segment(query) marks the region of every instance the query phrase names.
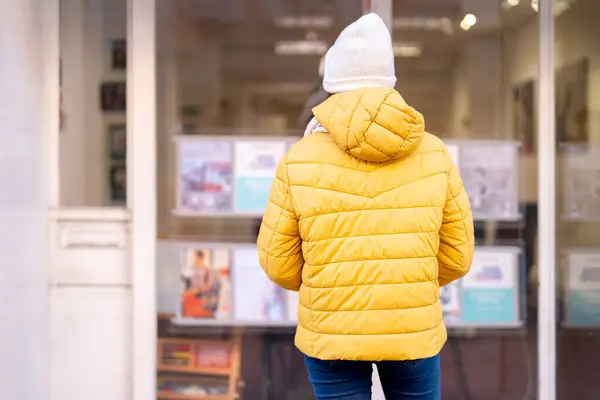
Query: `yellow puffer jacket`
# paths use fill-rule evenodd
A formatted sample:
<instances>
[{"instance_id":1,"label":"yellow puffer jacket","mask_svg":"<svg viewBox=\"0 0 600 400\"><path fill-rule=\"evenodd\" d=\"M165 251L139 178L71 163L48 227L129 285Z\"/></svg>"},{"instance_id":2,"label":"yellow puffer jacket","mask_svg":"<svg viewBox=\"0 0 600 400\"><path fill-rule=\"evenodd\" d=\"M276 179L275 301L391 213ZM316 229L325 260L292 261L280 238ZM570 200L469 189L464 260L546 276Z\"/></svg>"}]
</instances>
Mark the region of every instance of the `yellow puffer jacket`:
<instances>
[{"instance_id":1,"label":"yellow puffer jacket","mask_svg":"<svg viewBox=\"0 0 600 400\"><path fill-rule=\"evenodd\" d=\"M385 88L368 88L334 95L313 110L316 118L328 133L311 133L294 145L279 165L258 239L260 262L270 279L288 290L299 290L299 322L295 344L305 355L327 360L403 360L424 358L436 355L445 343L446 334L439 297L439 287L460 278L469 270L474 250L474 230L469 201L458 172L441 140L425 132L423 116L406 104L398 92Z\"/></svg>"}]
</instances>

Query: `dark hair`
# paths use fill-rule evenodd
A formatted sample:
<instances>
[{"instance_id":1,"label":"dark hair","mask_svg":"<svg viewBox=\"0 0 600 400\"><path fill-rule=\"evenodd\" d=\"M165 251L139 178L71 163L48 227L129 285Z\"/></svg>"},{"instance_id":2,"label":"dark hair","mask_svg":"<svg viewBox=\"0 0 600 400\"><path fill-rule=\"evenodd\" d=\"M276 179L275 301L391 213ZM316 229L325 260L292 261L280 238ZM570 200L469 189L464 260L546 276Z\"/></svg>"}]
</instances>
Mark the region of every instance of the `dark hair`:
<instances>
[{"instance_id":1,"label":"dark hair","mask_svg":"<svg viewBox=\"0 0 600 400\"><path fill-rule=\"evenodd\" d=\"M196 257L204 259L205 258L205 254L203 250L197 250L195 253Z\"/></svg>"},{"instance_id":2,"label":"dark hair","mask_svg":"<svg viewBox=\"0 0 600 400\"><path fill-rule=\"evenodd\" d=\"M327 92L320 86L319 86L316 91L311 94L306 103L304 107L299 120L301 129L305 128L313 117L312 109L320 104L329 98L331 94Z\"/></svg>"}]
</instances>

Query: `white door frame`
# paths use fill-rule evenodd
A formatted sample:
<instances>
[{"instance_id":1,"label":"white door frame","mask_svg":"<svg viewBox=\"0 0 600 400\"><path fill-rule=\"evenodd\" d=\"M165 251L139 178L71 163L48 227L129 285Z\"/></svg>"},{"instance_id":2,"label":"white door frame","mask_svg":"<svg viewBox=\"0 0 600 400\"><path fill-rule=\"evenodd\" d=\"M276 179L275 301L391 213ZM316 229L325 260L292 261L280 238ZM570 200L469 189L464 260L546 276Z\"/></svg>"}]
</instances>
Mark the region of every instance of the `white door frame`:
<instances>
[{"instance_id":1,"label":"white door frame","mask_svg":"<svg viewBox=\"0 0 600 400\"><path fill-rule=\"evenodd\" d=\"M131 229L131 273L132 295L131 299L132 321L132 348L131 379L133 400L146 400L156 398L156 351L157 345L156 278L157 202L156 143L156 0L127 0L127 127L128 144L127 167L127 205L132 214Z\"/></svg>"},{"instance_id":2,"label":"white door frame","mask_svg":"<svg viewBox=\"0 0 600 400\"><path fill-rule=\"evenodd\" d=\"M392 0L363 0L363 13L367 13L372 12L378 14L382 19L392 34L393 9L393 5Z\"/></svg>"},{"instance_id":3,"label":"white door frame","mask_svg":"<svg viewBox=\"0 0 600 400\"><path fill-rule=\"evenodd\" d=\"M538 271L539 281L538 304L538 398L542 400L556 400L556 394L556 204L556 149L555 116L554 37L553 0L539 0L539 74L538 97L538 199Z\"/></svg>"}]
</instances>

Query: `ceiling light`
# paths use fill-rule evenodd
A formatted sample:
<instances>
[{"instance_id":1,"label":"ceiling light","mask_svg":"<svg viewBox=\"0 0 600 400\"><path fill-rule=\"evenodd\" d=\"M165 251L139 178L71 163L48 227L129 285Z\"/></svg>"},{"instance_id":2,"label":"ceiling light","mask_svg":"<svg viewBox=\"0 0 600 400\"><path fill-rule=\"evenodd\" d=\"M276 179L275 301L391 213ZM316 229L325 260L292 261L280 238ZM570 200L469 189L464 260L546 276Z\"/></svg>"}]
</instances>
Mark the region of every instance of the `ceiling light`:
<instances>
[{"instance_id":1,"label":"ceiling light","mask_svg":"<svg viewBox=\"0 0 600 400\"><path fill-rule=\"evenodd\" d=\"M502 1L501 5L504 10L507 10L517 6L520 4L520 0L506 0Z\"/></svg>"},{"instance_id":2,"label":"ceiling light","mask_svg":"<svg viewBox=\"0 0 600 400\"><path fill-rule=\"evenodd\" d=\"M531 8L536 12L540 11L539 10L539 1L537 0L531 0Z\"/></svg>"},{"instance_id":3,"label":"ceiling light","mask_svg":"<svg viewBox=\"0 0 600 400\"><path fill-rule=\"evenodd\" d=\"M295 28L312 29L325 29L330 28L333 24L333 18L330 16L281 16L275 18L274 23L278 27L291 29Z\"/></svg>"},{"instance_id":4,"label":"ceiling light","mask_svg":"<svg viewBox=\"0 0 600 400\"><path fill-rule=\"evenodd\" d=\"M394 55L397 57L412 58L419 57L422 52L421 48L418 44L408 43L394 43L393 46Z\"/></svg>"},{"instance_id":5,"label":"ceiling light","mask_svg":"<svg viewBox=\"0 0 600 400\"><path fill-rule=\"evenodd\" d=\"M327 52L328 46L325 41L315 40L300 40L296 41L280 41L275 44L274 51L276 55L295 55L318 56L322 56Z\"/></svg>"},{"instance_id":6,"label":"ceiling light","mask_svg":"<svg viewBox=\"0 0 600 400\"><path fill-rule=\"evenodd\" d=\"M476 24L477 20L474 14L467 14L463 19L464 22L469 25L472 26Z\"/></svg>"},{"instance_id":7,"label":"ceiling light","mask_svg":"<svg viewBox=\"0 0 600 400\"><path fill-rule=\"evenodd\" d=\"M474 14L466 14L460 24L461 29L462 29L466 31L476 24L477 20Z\"/></svg>"}]
</instances>

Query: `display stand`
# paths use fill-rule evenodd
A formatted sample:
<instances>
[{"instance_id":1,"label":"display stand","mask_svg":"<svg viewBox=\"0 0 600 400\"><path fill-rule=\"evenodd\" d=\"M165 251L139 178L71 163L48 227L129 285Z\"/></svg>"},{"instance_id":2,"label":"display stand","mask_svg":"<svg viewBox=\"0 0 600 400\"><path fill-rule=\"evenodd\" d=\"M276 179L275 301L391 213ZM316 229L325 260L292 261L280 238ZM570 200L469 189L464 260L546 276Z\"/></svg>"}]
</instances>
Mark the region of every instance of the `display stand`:
<instances>
[{"instance_id":1,"label":"display stand","mask_svg":"<svg viewBox=\"0 0 600 400\"><path fill-rule=\"evenodd\" d=\"M600 303L600 253L592 240L600 225L600 151L578 145L563 145L561 149L560 170L563 190L559 199L561 218L558 222L558 232L569 232L569 235L559 235L561 240L559 244L561 259L559 266L562 272L556 277L562 290L557 294L561 300L562 310L561 326L570 329L599 330L600 326L600 317L598 311Z\"/></svg>"},{"instance_id":2,"label":"display stand","mask_svg":"<svg viewBox=\"0 0 600 400\"><path fill-rule=\"evenodd\" d=\"M158 378L157 399L172 400L233 400L239 397L238 389L240 380L241 342L241 335L240 331L235 331L230 339L224 340L203 340L176 338L159 339L157 365Z\"/></svg>"}]
</instances>

